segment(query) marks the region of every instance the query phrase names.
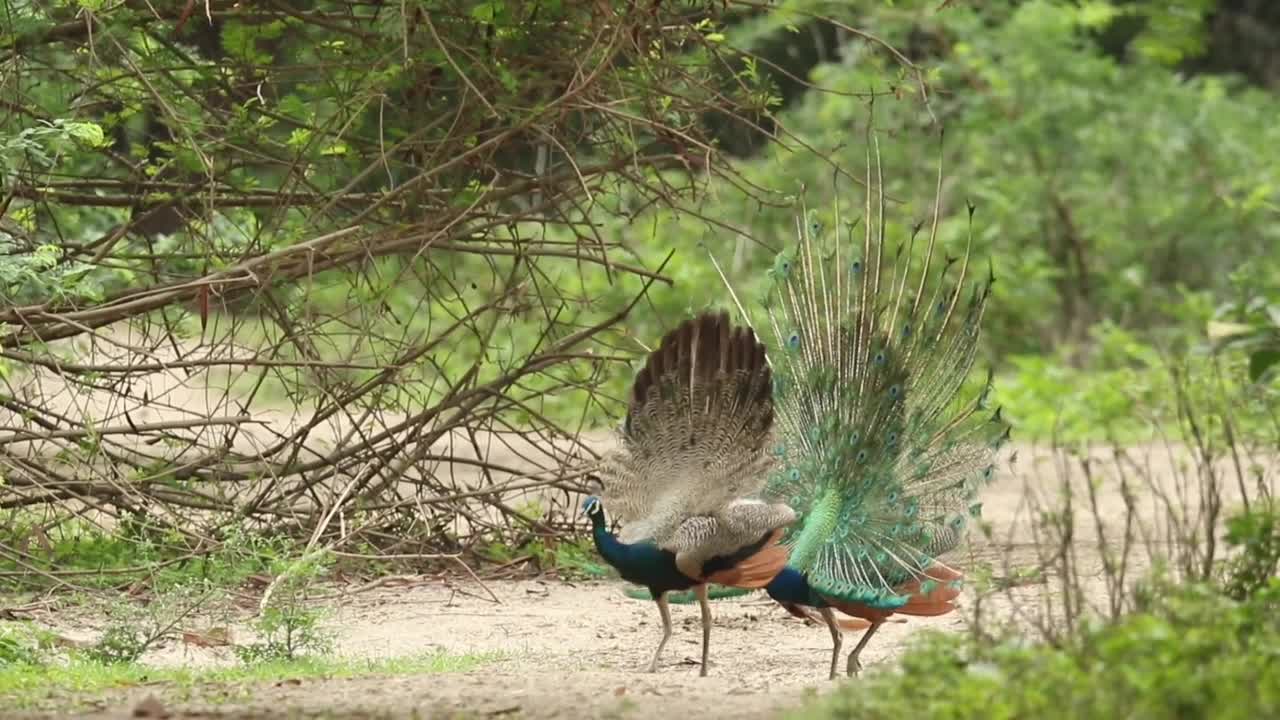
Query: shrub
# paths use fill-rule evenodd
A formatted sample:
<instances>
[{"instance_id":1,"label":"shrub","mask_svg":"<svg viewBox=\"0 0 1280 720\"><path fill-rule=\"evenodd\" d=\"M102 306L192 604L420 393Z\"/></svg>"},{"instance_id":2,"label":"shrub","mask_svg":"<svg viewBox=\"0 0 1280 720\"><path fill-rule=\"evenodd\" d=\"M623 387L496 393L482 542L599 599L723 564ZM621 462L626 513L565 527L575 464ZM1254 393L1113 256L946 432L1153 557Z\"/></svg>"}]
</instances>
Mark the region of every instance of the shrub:
<instances>
[{"instance_id":1,"label":"shrub","mask_svg":"<svg viewBox=\"0 0 1280 720\"><path fill-rule=\"evenodd\" d=\"M1280 580L1273 579L1248 599L1238 603L1207 584L1163 588L1150 612L1132 614L1115 623L1086 625L1065 646L1031 645L1012 636L993 643L938 633L927 633L905 657L900 669L869 676L794 714L793 718L927 719L967 720L1112 718L1256 718L1280 716L1280 614L1274 610L1280 595Z\"/></svg>"}]
</instances>

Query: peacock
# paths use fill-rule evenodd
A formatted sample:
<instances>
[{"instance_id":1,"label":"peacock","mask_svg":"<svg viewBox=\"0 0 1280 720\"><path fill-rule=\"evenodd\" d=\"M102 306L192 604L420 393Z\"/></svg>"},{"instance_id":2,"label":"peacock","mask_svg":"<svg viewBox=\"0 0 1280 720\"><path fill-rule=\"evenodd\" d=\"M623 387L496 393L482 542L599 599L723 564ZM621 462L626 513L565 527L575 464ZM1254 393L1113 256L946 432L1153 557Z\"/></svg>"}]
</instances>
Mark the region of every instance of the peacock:
<instances>
[{"instance_id":1,"label":"peacock","mask_svg":"<svg viewBox=\"0 0 1280 720\"><path fill-rule=\"evenodd\" d=\"M968 527L982 514L977 492L993 478L996 451L1011 435L999 408L988 410L992 373L980 388L967 385L976 357L982 315L995 279L993 270L976 274L971 266L972 235L958 257L940 251L937 207L925 240L919 224L893 249L885 238L883 191L867 193L861 232L843 223L838 202L834 209L834 234L828 235L818 214L801 210L797 246L778 254L770 271L773 279L762 309L776 342L769 359L774 374L775 460L763 496L792 508L797 516L781 543L789 552L787 565L765 588L768 595L800 618L820 614L833 636L830 677L836 679L843 628L867 627L845 664L848 676L861 670L860 654L877 630L894 615L939 615L953 610L963 575L942 559L960 546ZM866 188L874 186L869 157ZM860 620L840 620L835 610Z\"/></svg>"},{"instance_id":2,"label":"peacock","mask_svg":"<svg viewBox=\"0 0 1280 720\"><path fill-rule=\"evenodd\" d=\"M705 312L683 322L665 336L634 380L618 449L604 455L592 480L601 487L583 502L598 553L627 581L647 587L659 610L664 632L647 668L654 673L672 632L667 592L693 589L701 606L702 652L700 675L707 676L712 617L707 592L708 583L748 589L761 589L783 569L788 555L778 542L795 515L785 504L765 502L757 497L775 461L769 454L774 416L771 373L763 345L750 328L732 325L727 312ZM606 505L622 527L618 536L609 531L603 514Z\"/></svg>"}]
</instances>

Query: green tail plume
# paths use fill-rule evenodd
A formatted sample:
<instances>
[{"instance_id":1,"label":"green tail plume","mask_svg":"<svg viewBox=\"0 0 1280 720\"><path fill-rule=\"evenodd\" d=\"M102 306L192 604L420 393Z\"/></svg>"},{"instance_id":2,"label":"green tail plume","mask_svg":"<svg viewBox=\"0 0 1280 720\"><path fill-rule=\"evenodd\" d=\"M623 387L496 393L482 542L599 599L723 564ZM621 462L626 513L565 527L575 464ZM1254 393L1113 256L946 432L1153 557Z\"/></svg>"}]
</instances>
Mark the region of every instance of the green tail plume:
<instances>
[{"instance_id":1,"label":"green tail plume","mask_svg":"<svg viewBox=\"0 0 1280 720\"><path fill-rule=\"evenodd\" d=\"M716 585L711 585L708 589L708 598L714 600L743 596L755 591L754 590ZM697 602L696 594L692 591L680 591L678 592L669 592L667 596L668 602L675 604L692 604ZM629 598L641 600L654 600L653 596L647 589L627 588L623 591Z\"/></svg>"},{"instance_id":2,"label":"green tail plume","mask_svg":"<svg viewBox=\"0 0 1280 720\"><path fill-rule=\"evenodd\" d=\"M777 345L769 354L775 375L775 410L780 439L775 451L780 461L767 490L793 507L800 516L786 541L791 547L790 565L807 574L810 584L825 594L886 609L898 608L908 600L893 589L922 575L939 557L959 545L970 520L980 515L977 490L993 477L995 452L1010 435L999 411L984 410L992 376L977 392L963 392L975 360L982 314L995 276L989 271L976 277L970 262L971 236L958 258L944 253L937 240L937 208L925 240L917 227L898 247L888 248L885 235L883 192L868 191L861 233L843 225L837 203L829 233L819 212L804 212L797 248L779 255L771 272L775 282L764 304ZM874 184L868 156L867 188L880 187L877 150Z\"/></svg>"}]
</instances>

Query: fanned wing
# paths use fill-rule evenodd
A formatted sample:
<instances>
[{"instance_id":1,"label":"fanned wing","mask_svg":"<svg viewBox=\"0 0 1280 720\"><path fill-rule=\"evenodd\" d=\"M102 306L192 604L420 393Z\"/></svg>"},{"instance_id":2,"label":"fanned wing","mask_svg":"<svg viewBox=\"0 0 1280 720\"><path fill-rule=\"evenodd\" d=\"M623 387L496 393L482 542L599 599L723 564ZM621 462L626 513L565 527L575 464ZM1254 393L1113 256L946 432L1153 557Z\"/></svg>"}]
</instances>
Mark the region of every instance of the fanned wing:
<instances>
[{"instance_id":1,"label":"fanned wing","mask_svg":"<svg viewBox=\"0 0 1280 720\"><path fill-rule=\"evenodd\" d=\"M994 451L1009 435L999 413L983 413L991 378L978 393L962 392L975 360L981 317L994 277L981 278L968 289L970 247L958 258L946 257L938 263L936 213L922 259L915 255L916 233L894 251L886 247L882 195L874 209L868 192L862 241L840 242L839 208L835 218L836 241L824 246L822 224L814 214L803 220L797 249L779 256L772 271L776 282L765 307L782 351L774 356L780 468L771 476L769 490L800 513L799 530L790 536L791 565L807 574L810 584L825 595L886 609L904 606L910 597L898 589L914 582L930 582L927 572L937 558L958 546L971 517L979 516L978 489L993 476ZM868 160L867 187L874 187Z\"/></svg>"},{"instance_id":2,"label":"fanned wing","mask_svg":"<svg viewBox=\"0 0 1280 720\"><path fill-rule=\"evenodd\" d=\"M758 540L766 533L794 519L789 507L744 501L762 490L773 461L766 450L773 425L772 378L763 345L749 328L732 326L727 313L705 313L682 323L664 337L635 379L619 450L606 456L601 466L602 496L614 516L622 522L621 541L652 540L661 547L701 558L735 550Z\"/></svg>"}]
</instances>

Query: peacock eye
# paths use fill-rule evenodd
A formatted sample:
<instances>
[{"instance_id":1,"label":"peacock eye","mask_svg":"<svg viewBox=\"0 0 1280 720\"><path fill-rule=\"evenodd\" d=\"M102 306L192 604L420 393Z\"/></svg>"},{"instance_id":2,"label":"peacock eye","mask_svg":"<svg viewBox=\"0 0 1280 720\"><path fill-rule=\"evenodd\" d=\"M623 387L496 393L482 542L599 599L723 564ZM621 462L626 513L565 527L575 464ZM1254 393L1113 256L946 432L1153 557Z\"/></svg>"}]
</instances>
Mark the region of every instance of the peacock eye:
<instances>
[{"instance_id":1,"label":"peacock eye","mask_svg":"<svg viewBox=\"0 0 1280 720\"><path fill-rule=\"evenodd\" d=\"M886 357L884 351L878 351L874 358L874 362L879 365L883 365L886 361Z\"/></svg>"},{"instance_id":2,"label":"peacock eye","mask_svg":"<svg viewBox=\"0 0 1280 720\"><path fill-rule=\"evenodd\" d=\"M787 343L789 348L793 349L797 349L800 344L800 336L798 332L793 332L788 338Z\"/></svg>"}]
</instances>

